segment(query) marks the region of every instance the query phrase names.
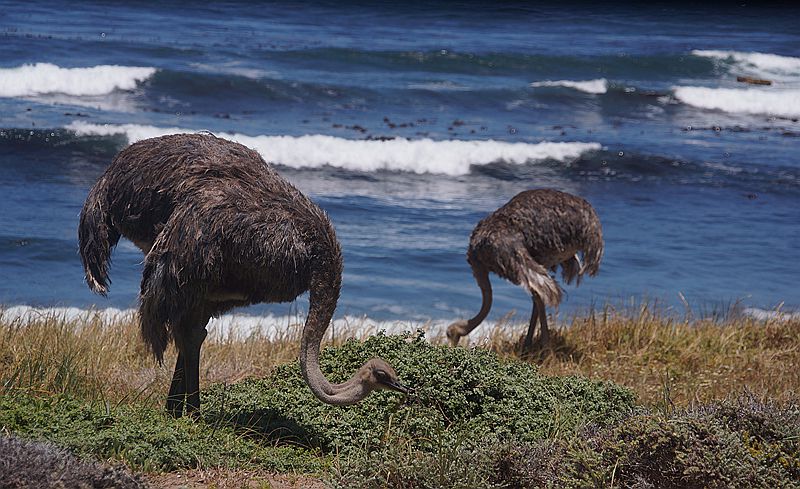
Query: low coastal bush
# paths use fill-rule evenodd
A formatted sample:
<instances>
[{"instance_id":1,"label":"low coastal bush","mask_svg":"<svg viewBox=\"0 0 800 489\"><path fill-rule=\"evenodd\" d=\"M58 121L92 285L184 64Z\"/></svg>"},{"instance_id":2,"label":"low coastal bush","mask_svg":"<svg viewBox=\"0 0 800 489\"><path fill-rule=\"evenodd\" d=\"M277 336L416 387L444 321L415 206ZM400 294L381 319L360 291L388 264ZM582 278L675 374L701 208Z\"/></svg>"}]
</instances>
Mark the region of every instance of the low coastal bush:
<instances>
[{"instance_id":1,"label":"low coastal bush","mask_svg":"<svg viewBox=\"0 0 800 489\"><path fill-rule=\"evenodd\" d=\"M0 426L4 432L10 432L27 439L47 440L80 456L121 461L136 470L163 471L200 466L258 467L281 472L292 471L308 472L319 470L322 461L303 449L255 443L236 434L230 428L210 426L187 418L175 420L161 411L146 406L132 405L111 406L104 404L88 402L63 395L51 396L34 395L29 392L0 396Z\"/></svg>"},{"instance_id":2,"label":"low coastal bush","mask_svg":"<svg viewBox=\"0 0 800 489\"><path fill-rule=\"evenodd\" d=\"M536 444L508 444L495 461L494 482L507 487L564 487L585 488L604 487L663 488L800 487L800 405L791 402L783 406L757 400L747 394L735 399L713 403L671 413L641 411L612 426L604 428L586 428L571 440L550 440Z\"/></svg>"},{"instance_id":3,"label":"low coastal bush","mask_svg":"<svg viewBox=\"0 0 800 489\"><path fill-rule=\"evenodd\" d=\"M305 383L296 362L279 367L267 378L247 380L230 386L215 385L205 394L204 415L206 422L228 424L269 439L287 439L328 452L370 449L387 443L406 444L428 451L436 451L445 440L494 438L532 441L547 438L569 437L578 428L588 423L604 425L620 418L633 408L635 396L628 390L610 383L591 381L581 377L544 377L534 365L516 360L500 361L491 351L430 345L421 335L387 336L380 334L363 341L349 341L340 347L324 349L321 359L322 370L332 382L343 382L371 357L379 356L394 365L401 380L416 389L408 398L393 392L377 392L356 406L334 407L317 401Z\"/></svg>"},{"instance_id":4,"label":"low coastal bush","mask_svg":"<svg viewBox=\"0 0 800 489\"><path fill-rule=\"evenodd\" d=\"M337 467L332 485L343 488L472 488L594 488L599 487L644 488L783 488L800 487L800 406L791 403L783 407L744 395L736 399L701 406L668 414L641 409L606 427L586 425L573 436L536 442L500 441L493 439L455 441L433 452L425 452L408 446L393 444L343 460Z\"/></svg>"},{"instance_id":5,"label":"low coastal bush","mask_svg":"<svg viewBox=\"0 0 800 489\"><path fill-rule=\"evenodd\" d=\"M1 436L0 441L0 487L5 489L42 488L93 488L144 489L149 487L140 476L132 475L123 467L106 466L92 461L81 460L69 452L50 443L26 441L12 436Z\"/></svg>"}]
</instances>

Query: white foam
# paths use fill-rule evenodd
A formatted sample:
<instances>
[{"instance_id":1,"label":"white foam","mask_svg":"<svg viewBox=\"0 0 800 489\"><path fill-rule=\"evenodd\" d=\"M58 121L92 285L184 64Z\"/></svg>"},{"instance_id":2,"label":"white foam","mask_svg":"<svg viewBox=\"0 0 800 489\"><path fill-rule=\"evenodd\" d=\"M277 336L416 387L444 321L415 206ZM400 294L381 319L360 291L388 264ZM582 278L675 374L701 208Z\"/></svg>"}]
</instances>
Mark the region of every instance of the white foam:
<instances>
[{"instance_id":1,"label":"white foam","mask_svg":"<svg viewBox=\"0 0 800 489\"><path fill-rule=\"evenodd\" d=\"M432 82L412 83L407 86L410 89L433 91L468 91L472 88L450 81L440 81L438 82Z\"/></svg>"},{"instance_id":2,"label":"white foam","mask_svg":"<svg viewBox=\"0 0 800 489\"><path fill-rule=\"evenodd\" d=\"M229 74L257 80L265 78L280 79L283 77L281 72L241 66L241 62L237 61L230 61L218 64L198 63L190 63L190 66L204 72L215 73Z\"/></svg>"},{"instance_id":3,"label":"white foam","mask_svg":"<svg viewBox=\"0 0 800 489\"><path fill-rule=\"evenodd\" d=\"M242 339L254 335L273 340L299 336L305 321L303 315L291 316L276 316L272 315L258 316L243 314L224 314L217 318L212 318L207 327L211 339L224 338ZM85 309L70 307L39 308L23 305L0 308L0 319L6 322L16 322L24 326L45 319L69 322L74 322L77 326L95 320L112 325L116 322L136 321L136 310L111 308L99 309ZM332 321L327 331L327 338L345 339L353 337L362 339L380 332L387 334L399 334L421 330L425 332L426 338L444 338L447 326L456 319L424 321L385 321L375 320L367 317L343 316ZM461 344L478 344L490 340L492 331L498 324L492 321L485 321L467 338L462 338Z\"/></svg>"},{"instance_id":4,"label":"white foam","mask_svg":"<svg viewBox=\"0 0 800 489\"><path fill-rule=\"evenodd\" d=\"M787 321L796 320L800 320L800 312L785 312L773 310L765 310L757 308L745 308L742 312L743 315L750 317L754 319L763 321L768 320Z\"/></svg>"},{"instance_id":5,"label":"white foam","mask_svg":"<svg viewBox=\"0 0 800 489\"><path fill-rule=\"evenodd\" d=\"M556 87L560 86L574 89L592 94L603 94L607 92L607 79L594 79L596 80L580 81L563 80L551 81L544 81L534 82L530 84L533 87Z\"/></svg>"},{"instance_id":6,"label":"white foam","mask_svg":"<svg viewBox=\"0 0 800 489\"><path fill-rule=\"evenodd\" d=\"M108 65L80 68L64 68L48 63L24 64L15 68L0 68L0 97L27 97L39 95L60 93L75 96L93 96L109 94L116 90L130 90L136 87L137 83L145 80L154 74L157 70L151 67L136 67Z\"/></svg>"},{"instance_id":7,"label":"white foam","mask_svg":"<svg viewBox=\"0 0 800 489\"><path fill-rule=\"evenodd\" d=\"M600 143L566 142L514 143L490 140L457 140L437 141L429 139L411 140L401 138L386 141L370 140L353 140L324 135L286 136L252 136L217 132L218 136L238 142L258 151L266 161L295 168L317 168L327 165L350 170L370 172L384 170L455 175L469 174L471 165L483 165L500 161L516 164L552 159L564 162L575 159L585 152L602 149ZM130 124L122 125L100 125L76 121L65 127L78 135L125 135L130 143L144 139L163 135L195 131L174 127L168 128Z\"/></svg>"},{"instance_id":8,"label":"white foam","mask_svg":"<svg viewBox=\"0 0 800 489\"><path fill-rule=\"evenodd\" d=\"M737 68L747 73L766 78L776 78L786 81L796 80L800 79L800 58L766 53L717 50L693 50L692 55L730 61L734 62Z\"/></svg>"},{"instance_id":9,"label":"white foam","mask_svg":"<svg viewBox=\"0 0 800 489\"><path fill-rule=\"evenodd\" d=\"M37 308L24 305L19 305L0 308L0 318L5 321L16 321L26 324L45 318L50 318L69 322L76 321L84 322L94 318L107 322L123 321L132 319L135 313L134 309L124 309L110 308L93 310L70 307Z\"/></svg>"},{"instance_id":10,"label":"white foam","mask_svg":"<svg viewBox=\"0 0 800 489\"><path fill-rule=\"evenodd\" d=\"M800 89L786 90L772 90L753 88L734 89L730 88L716 88L684 86L673 88L675 97L682 102L699 108L721 110L726 112L756 114L767 114L786 117L800 117Z\"/></svg>"}]
</instances>

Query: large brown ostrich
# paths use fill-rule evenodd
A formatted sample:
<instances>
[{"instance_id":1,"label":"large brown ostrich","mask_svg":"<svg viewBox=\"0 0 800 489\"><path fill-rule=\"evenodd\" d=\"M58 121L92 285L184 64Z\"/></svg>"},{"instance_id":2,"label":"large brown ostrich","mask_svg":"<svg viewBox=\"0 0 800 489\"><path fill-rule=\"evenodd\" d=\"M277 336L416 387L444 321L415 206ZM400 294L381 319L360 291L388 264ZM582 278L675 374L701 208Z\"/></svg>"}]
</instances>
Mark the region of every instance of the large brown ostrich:
<instances>
[{"instance_id":1,"label":"large brown ostrich","mask_svg":"<svg viewBox=\"0 0 800 489\"><path fill-rule=\"evenodd\" d=\"M539 340L544 347L549 343L549 336L545 306L557 306L561 299L561 289L548 271L555 272L559 264L562 268L562 279L569 284L575 278L579 284L584 273L594 276L598 271L604 248L601 224L592 206L582 198L552 189L541 189L521 192L500 208L479 222L472 233L467 254L467 259L482 293L482 306L477 315L471 319L458 321L449 326L447 332L451 345L456 346L460 338L468 334L482 322L491 310L492 290L488 275L492 272L526 289L533 298L533 310L523 345L524 351L531 352L533 345L533 335L537 321L541 324Z\"/></svg>"},{"instance_id":2,"label":"large brown ostrich","mask_svg":"<svg viewBox=\"0 0 800 489\"><path fill-rule=\"evenodd\" d=\"M310 290L309 314L302 332L300 359L302 374L314 394L327 404L348 405L364 399L374 388L407 392L391 366L377 357L366 362L351 379L341 384L330 384L319 368L320 343L334 312L340 294L342 267L341 247L326 213L275 172L256 152L236 143L205 134L178 134L139 141L120 152L90 192L81 213L78 234L87 283L92 290L103 295L107 294L110 253L122 235L129 239L145 253L139 312L142 337L160 363L171 339L179 351L166 408L175 417L200 409L199 372L200 352L210 317L232 308L256 303L290 301Z\"/></svg>"}]
</instances>

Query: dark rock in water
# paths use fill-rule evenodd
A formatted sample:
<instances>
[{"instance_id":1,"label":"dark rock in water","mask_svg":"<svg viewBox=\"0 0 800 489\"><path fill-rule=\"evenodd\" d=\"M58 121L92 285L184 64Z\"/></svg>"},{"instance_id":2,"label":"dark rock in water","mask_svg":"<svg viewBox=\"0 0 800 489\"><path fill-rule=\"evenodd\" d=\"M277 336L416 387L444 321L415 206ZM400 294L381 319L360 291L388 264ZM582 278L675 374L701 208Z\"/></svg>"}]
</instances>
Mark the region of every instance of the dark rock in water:
<instances>
[{"instance_id":1,"label":"dark rock in water","mask_svg":"<svg viewBox=\"0 0 800 489\"><path fill-rule=\"evenodd\" d=\"M52 487L75 488L146 488L150 486L139 476L131 474L122 466L113 467L90 461L83 461L68 451L46 442L27 441L13 436L0 437L0 487L9 489L24 488L48 488Z\"/></svg>"},{"instance_id":2,"label":"dark rock in water","mask_svg":"<svg viewBox=\"0 0 800 489\"><path fill-rule=\"evenodd\" d=\"M743 76L737 76L737 82L748 83L746 84L763 85L772 85L772 81L764 79L761 79Z\"/></svg>"}]
</instances>

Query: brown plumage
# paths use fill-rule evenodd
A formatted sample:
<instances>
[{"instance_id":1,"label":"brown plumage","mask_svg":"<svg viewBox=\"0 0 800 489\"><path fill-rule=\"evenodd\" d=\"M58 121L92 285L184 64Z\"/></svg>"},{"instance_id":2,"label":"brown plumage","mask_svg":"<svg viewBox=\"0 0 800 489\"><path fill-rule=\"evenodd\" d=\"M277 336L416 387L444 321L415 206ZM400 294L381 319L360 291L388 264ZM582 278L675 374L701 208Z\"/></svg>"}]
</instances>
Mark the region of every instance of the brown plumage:
<instances>
[{"instance_id":1,"label":"brown plumage","mask_svg":"<svg viewBox=\"0 0 800 489\"><path fill-rule=\"evenodd\" d=\"M561 289L549 272L561 266L563 280L568 284L575 280L579 285L584 272L592 276L597 274L604 250L601 224L592 206L582 198L552 189L541 189L521 192L500 208L479 222L471 235L467 258L482 293L482 306L480 312L471 319L451 324L446 333L454 347L461 337L467 335L485 319L491 307L492 291L488 276L492 272L524 288L533 296L533 310L523 348L529 352L533 344L533 334L537 321L541 324L540 341L545 346L549 340L545 306L557 306L561 300Z\"/></svg>"},{"instance_id":2,"label":"brown plumage","mask_svg":"<svg viewBox=\"0 0 800 489\"><path fill-rule=\"evenodd\" d=\"M179 354L167 403L168 410L176 416L199 408L199 356L209 318L232 308L256 303L290 301L310 290L309 312L302 335L300 356L302 373L317 398L333 404L356 403L378 387L404 391L390 365L379 359L369 360L349 382L331 386L319 369L319 346L334 312L341 288L342 258L340 246L327 215L318 206L276 173L256 152L241 145L206 134L179 134L140 141L121 151L89 193L81 213L79 229L80 252L88 284L93 291L105 295L109 286L108 271L111 251L122 235L132 241L146 254L141 285L139 315L142 337L159 362L170 341L174 342Z\"/></svg>"}]
</instances>

